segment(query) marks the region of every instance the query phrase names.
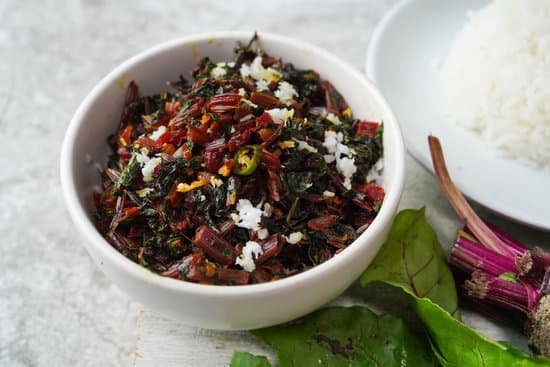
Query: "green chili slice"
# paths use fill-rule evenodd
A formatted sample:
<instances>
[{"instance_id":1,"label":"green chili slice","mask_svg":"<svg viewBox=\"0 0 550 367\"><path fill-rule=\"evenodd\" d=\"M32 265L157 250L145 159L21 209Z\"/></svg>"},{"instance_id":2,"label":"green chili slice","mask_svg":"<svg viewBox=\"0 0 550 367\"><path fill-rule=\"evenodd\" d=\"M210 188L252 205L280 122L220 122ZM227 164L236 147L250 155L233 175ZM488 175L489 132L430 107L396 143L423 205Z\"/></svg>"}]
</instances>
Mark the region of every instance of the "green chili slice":
<instances>
[{"instance_id":1,"label":"green chili slice","mask_svg":"<svg viewBox=\"0 0 550 367\"><path fill-rule=\"evenodd\" d=\"M262 149L261 145L248 145L239 149L236 153L234 158L235 162L233 169L233 173L244 176L251 175L257 168L260 162L262 154Z\"/></svg>"}]
</instances>

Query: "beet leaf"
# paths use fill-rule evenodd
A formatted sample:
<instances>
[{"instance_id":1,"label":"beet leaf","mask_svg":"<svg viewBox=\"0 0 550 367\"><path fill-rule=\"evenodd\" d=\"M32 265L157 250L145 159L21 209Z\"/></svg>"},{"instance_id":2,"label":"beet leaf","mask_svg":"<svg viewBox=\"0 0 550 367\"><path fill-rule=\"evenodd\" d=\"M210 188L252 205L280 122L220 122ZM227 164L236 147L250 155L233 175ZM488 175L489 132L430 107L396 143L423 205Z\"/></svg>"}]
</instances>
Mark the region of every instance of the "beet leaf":
<instances>
[{"instance_id":1,"label":"beet leaf","mask_svg":"<svg viewBox=\"0 0 550 367\"><path fill-rule=\"evenodd\" d=\"M367 308L355 306L356 307L336 307L321 309L299 320L286 324L253 331L252 333L270 345L276 350L280 367L301 366L329 366L333 367L354 366L366 367L383 366L388 367L397 366L424 367L435 366L436 362L426 339L420 338L411 332L402 320L390 315L384 315L378 316Z\"/></svg>"},{"instance_id":2,"label":"beet leaf","mask_svg":"<svg viewBox=\"0 0 550 367\"><path fill-rule=\"evenodd\" d=\"M424 209L415 210L409 209L400 212L394 220L388 239L371 264L361 277L361 284L366 285L373 282L382 282L408 290L415 296L420 298L425 297L430 298L444 309L459 319L459 314L457 300L457 294L452 274L446 263L445 256L434 231L426 221Z\"/></svg>"},{"instance_id":3,"label":"beet leaf","mask_svg":"<svg viewBox=\"0 0 550 367\"><path fill-rule=\"evenodd\" d=\"M364 287L381 282L399 288L409 296L411 306L424 325L430 340L434 353L442 367L498 367L502 366L515 367L549 366L550 360L540 357L532 357L521 351L505 344L494 341L470 328L450 313L448 300L441 297L439 292L427 292L423 297L418 290L418 283L411 282L409 277L404 276L409 260L418 258L401 251L412 249L420 257L433 253L436 260L438 256L443 256L441 246L434 241L435 235L426 235L433 231L424 219L424 210L404 210L397 215L387 241L361 278L361 283ZM443 281L452 291L452 298L456 303L456 292L452 275L441 278L440 274L451 274L447 265L442 261L437 271L421 270L419 272L429 271L427 278L431 279L431 283L435 288ZM416 267L422 269L428 269L432 261L426 265Z\"/></svg>"},{"instance_id":4,"label":"beet leaf","mask_svg":"<svg viewBox=\"0 0 550 367\"><path fill-rule=\"evenodd\" d=\"M235 351L232 358L230 367L271 367L271 365L266 357L254 355L250 353L244 352Z\"/></svg>"}]
</instances>

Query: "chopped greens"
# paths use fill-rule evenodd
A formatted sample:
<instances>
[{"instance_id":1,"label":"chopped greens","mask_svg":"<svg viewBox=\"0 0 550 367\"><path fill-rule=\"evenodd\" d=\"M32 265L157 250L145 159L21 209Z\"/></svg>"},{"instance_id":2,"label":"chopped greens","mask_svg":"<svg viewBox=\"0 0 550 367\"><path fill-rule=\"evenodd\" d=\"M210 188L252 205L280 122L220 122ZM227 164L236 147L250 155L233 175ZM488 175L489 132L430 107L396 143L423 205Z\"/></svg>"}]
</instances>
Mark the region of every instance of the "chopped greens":
<instances>
[{"instance_id":1,"label":"chopped greens","mask_svg":"<svg viewBox=\"0 0 550 367\"><path fill-rule=\"evenodd\" d=\"M136 175L139 169L139 163L137 159L135 154L133 154L130 160L126 166L122 171L119 178L118 183L117 181L116 185L118 191L121 187L126 187L130 186Z\"/></svg>"},{"instance_id":2,"label":"chopped greens","mask_svg":"<svg viewBox=\"0 0 550 367\"><path fill-rule=\"evenodd\" d=\"M369 174L382 157L382 123L355 119L343 96L314 70L301 70L263 52L256 35L248 45L237 44L234 61L216 62L208 58L201 59L190 75L195 79L189 82L181 76L168 84L174 90L151 96L140 96L138 84L130 82L119 127L109 139L113 152L104 170L102 192L95 195L97 227L114 247L128 258L161 275L187 281L209 284L239 285L266 282L293 275L328 260L347 247L374 220L384 199L384 190ZM247 255L243 251L251 242L255 251Z\"/></svg>"}]
</instances>

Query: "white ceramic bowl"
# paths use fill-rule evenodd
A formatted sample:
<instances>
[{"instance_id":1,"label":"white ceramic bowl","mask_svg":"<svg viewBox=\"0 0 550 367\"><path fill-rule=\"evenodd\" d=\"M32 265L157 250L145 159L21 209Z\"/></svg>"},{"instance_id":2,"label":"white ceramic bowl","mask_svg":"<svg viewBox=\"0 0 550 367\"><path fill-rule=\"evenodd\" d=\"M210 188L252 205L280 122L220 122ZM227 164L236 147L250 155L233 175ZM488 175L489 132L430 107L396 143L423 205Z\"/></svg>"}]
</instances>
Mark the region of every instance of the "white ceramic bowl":
<instances>
[{"instance_id":1,"label":"white ceramic bowl","mask_svg":"<svg viewBox=\"0 0 550 367\"><path fill-rule=\"evenodd\" d=\"M253 32L218 32L187 37L167 42L149 49L131 58L116 68L100 81L80 105L68 127L61 154L61 178L66 204L74 222L85 238L84 244L97 265L123 290L149 308L191 325L217 329L251 329L282 323L309 313L338 296L359 276L376 254L388 233L403 189L404 173L404 146L397 122L390 108L378 90L357 71L323 49L291 39L260 32L260 43L268 53L293 63L300 68L314 68L343 94L357 117L383 119L385 128L383 139L385 153L384 185L386 196L378 216L367 230L343 252L326 262L300 274L284 279L268 283L242 286L226 286L202 285L158 276L124 257L107 242L96 229L92 220L93 207L91 200L92 191L100 182L98 171L90 161L105 162L109 154L107 136L115 130L123 104L126 85L132 80L137 81L143 95L164 91L166 80L175 80L180 73L185 73L195 66L197 57L209 55L214 61L231 60L236 41L248 42Z\"/></svg>"}]
</instances>

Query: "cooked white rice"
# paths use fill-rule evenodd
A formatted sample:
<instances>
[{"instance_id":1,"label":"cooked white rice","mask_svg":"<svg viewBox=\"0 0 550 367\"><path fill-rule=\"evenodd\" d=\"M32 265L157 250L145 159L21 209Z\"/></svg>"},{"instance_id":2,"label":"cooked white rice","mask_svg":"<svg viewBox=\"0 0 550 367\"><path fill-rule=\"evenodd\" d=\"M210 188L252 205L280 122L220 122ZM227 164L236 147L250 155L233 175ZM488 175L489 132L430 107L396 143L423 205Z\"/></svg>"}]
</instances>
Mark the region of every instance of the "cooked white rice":
<instances>
[{"instance_id":1,"label":"cooked white rice","mask_svg":"<svg viewBox=\"0 0 550 367\"><path fill-rule=\"evenodd\" d=\"M458 123L478 131L486 141L495 146L508 157L526 159L541 165L550 165L550 0L495 0L483 9L469 15L469 20L458 34L445 60L441 70L441 84L452 114Z\"/></svg>"}]
</instances>

